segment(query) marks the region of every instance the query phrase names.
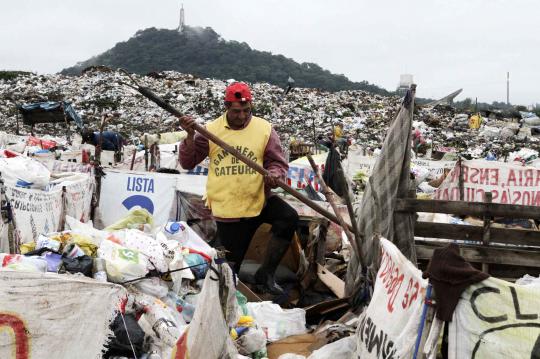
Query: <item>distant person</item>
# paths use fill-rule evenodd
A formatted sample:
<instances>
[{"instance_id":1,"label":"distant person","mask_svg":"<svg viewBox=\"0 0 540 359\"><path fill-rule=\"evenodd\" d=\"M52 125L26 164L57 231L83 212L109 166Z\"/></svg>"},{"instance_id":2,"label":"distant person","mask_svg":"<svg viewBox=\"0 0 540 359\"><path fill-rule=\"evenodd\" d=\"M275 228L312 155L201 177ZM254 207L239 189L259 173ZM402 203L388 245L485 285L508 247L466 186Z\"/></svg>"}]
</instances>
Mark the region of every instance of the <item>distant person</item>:
<instances>
[{"instance_id":1,"label":"distant person","mask_svg":"<svg viewBox=\"0 0 540 359\"><path fill-rule=\"evenodd\" d=\"M110 131L105 131L101 133L102 138L100 142L100 132L98 131L93 131L86 129L81 133L82 139L82 144L87 143L92 145L97 146L101 144L101 150L110 151L120 152L124 144L124 140L122 136L116 132Z\"/></svg>"},{"instance_id":2,"label":"distant person","mask_svg":"<svg viewBox=\"0 0 540 359\"><path fill-rule=\"evenodd\" d=\"M334 138L336 141L340 140L343 136L343 125L341 122L337 122L335 126L334 127Z\"/></svg>"},{"instance_id":3,"label":"distant person","mask_svg":"<svg viewBox=\"0 0 540 359\"><path fill-rule=\"evenodd\" d=\"M331 133L329 133L325 136L323 135L319 135L317 138L317 143L320 147L326 151L329 150L332 146L332 142L333 144Z\"/></svg>"},{"instance_id":4,"label":"distant person","mask_svg":"<svg viewBox=\"0 0 540 359\"><path fill-rule=\"evenodd\" d=\"M421 154L425 155L427 151L427 143L420 130L418 129L413 129L412 136L412 147L413 151L417 157L420 153Z\"/></svg>"},{"instance_id":5,"label":"distant person","mask_svg":"<svg viewBox=\"0 0 540 359\"><path fill-rule=\"evenodd\" d=\"M335 142L340 151L340 153L346 155L348 151L349 141L349 140L344 134L344 127L343 123L339 120L334 127L334 131L333 135L334 139Z\"/></svg>"}]
</instances>

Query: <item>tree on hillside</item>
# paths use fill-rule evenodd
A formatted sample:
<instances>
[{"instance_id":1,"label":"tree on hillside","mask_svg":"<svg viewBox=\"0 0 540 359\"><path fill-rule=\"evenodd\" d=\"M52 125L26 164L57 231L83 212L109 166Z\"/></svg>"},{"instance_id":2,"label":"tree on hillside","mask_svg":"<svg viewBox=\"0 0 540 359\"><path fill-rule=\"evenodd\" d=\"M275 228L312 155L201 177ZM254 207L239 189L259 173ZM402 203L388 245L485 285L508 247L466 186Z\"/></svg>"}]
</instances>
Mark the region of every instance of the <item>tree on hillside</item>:
<instances>
[{"instance_id":1,"label":"tree on hillside","mask_svg":"<svg viewBox=\"0 0 540 359\"><path fill-rule=\"evenodd\" d=\"M62 70L61 74L78 75L88 66L103 65L113 68L124 68L133 73L144 74L156 71L171 70L203 77L226 79L230 78L251 82L266 82L283 87L289 76L294 78L298 87L320 88L328 91L349 90L363 90L383 95L392 95L388 91L365 81L359 82L352 82L343 75L333 74L314 63L298 63L282 55L274 55L269 52L253 50L246 42L225 41L211 28L202 28L186 27L182 33L172 30L151 28L139 31L127 41L118 43L111 49L101 54L67 69Z\"/></svg>"}]
</instances>

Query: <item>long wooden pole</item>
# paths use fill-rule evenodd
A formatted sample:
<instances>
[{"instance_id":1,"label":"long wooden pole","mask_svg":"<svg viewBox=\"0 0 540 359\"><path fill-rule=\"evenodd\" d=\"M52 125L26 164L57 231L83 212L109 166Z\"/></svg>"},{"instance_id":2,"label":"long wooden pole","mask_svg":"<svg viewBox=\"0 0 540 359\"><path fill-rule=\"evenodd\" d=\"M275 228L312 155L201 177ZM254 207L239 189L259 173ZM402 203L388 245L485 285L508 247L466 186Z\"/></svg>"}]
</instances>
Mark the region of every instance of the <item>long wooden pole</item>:
<instances>
[{"instance_id":1,"label":"long wooden pole","mask_svg":"<svg viewBox=\"0 0 540 359\"><path fill-rule=\"evenodd\" d=\"M353 232L355 239L355 243L353 244L351 243L356 249L358 256L359 262L363 267L363 255L362 250L360 245L362 242L362 238L354 212L353 201L352 202L353 195L349 186L342 168L341 164L340 162L337 171L337 175L345 191L344 196L346 203Z\"/></svg>"},{"instance_id":2,"label":"long wooden pole","mask_svg":"<svg viewBox=\"0 0 540 359\"><path fill-rule=\"evenodd\" d=\"M231 146L210 132L204 127L198 124L194 124L193 129L198 132L207 139L222 148L235 157L265 177L270 174L267 170L257 163L253 161ZM277 183L279 187L311 208L325 217L338 224L340 224L339 219L333 214L326 209L306 197L286 184L284 181L279 180ZM144 96L168 112L178 117L184 116L181 112L147 88L141 86L137 86L137 90Z\"/></svg>"},{"instance_id":3,"label":"long wooden pole","mask_svg":"<svg viewBox=\"0 0 540 359\"><path fill-rule=\"evenodd\" d=\"M353 239L352 234L351 234L354 230L351 225L345 222L345 221L339 212L336 202L335 193L327 186L318 169L310 153L307 157L310 164L314 172L318 179L319 183L322 187L323 193L333 209L335 214L339 221L339 224L343 229L353 249L357 252L357 257L359 254L356 247L356 243Z\"/></svg>"}]
</instances>

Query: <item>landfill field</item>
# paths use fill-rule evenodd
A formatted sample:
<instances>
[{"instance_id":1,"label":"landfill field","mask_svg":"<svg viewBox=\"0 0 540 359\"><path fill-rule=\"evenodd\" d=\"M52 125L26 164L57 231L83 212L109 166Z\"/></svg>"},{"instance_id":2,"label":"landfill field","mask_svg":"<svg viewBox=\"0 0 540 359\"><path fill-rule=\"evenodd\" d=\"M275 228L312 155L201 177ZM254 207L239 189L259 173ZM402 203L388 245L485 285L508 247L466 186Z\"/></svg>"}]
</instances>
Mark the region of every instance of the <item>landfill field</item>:
<instances>
[{"instance_id":1,"label":"landfill field","mask_svg":"<svg viewBox=\"0 0 540 359\"><path fill-rule=\"evenodd\" d=\"M97 130L103 114L116 114L115 119L108 122L104 129L120 132L130 142L137 142L142 134L176 131L180 128L177 120L126 85L130 80L125 74L97 66L76 77L57 75L22 75L12 80L0 80L0 130L13 133L16 126L18 114L17 105L34 102L63 100L70 102L89 128ZM284 89L264 83L252 84L254 100L254 113L270 121L280 136L284 147L293 142L310 143L319 138L329 136L338 120L343 124L345 134L368 151L375 151L381 147L390 123L399 108L401 98L376 95L361 91L343 91L332 93L315 89L295 88L286 95ZM470 128L469 119L471 113L459 113L451 106L439 105L435 107L421 106L416 108L413 126L419 132L422 144L430 148L450 147L467 158L484 158L489 156L499 159L523 148L538 150L539 144L536 134L540 121L525 122L514 113L494 112L484 113L480 128ZM182 112L204 122L218 117L223 111L222 95L228 82L220 80L200 79L190 75L167 71L134 77L141 85L149 87ZM65 126L57 124L36 124L34 132L38 135L64 136L67 132ZM27 135L31 129L19 120L19 132ZM73 124L70 131L76 130Z\"/></svg>"},{"instance_id":2,"label":"landfill field","mask_svg":"<svg viewBox=\"0 0 540 359\"><path fill-rule=\"evenodd\" d=\"M447 350L439 347L445 321L450 327L449 347L460 347L457 357L473 357L477 349L484 358L503 342L502 335L484 336L503 324L519 342L504 345L520 357L536 357L539 331L521 335L519 318L530 320L534 329L540 326L536 312L540 289L540 190L540 163L538 145L540 118L531 112L476 111L462 112L440 99L435 106L415 104L415 85L411 86L404 97L386 97L359 91L328 92L297 87L289 91L264 83L251 84L255 114L270 121L277 135L265 121L249 116L251 92L245 83L200 78L171 71L139 76L95 66L77 77L27 74L0 83L0 294L0 326L0 359L17 352L17 358L71 357L117 359L186 359L193 358L270 359L379 358L379 352L389 358L434 357ZM195 126L201 137L190 138L186 116L174 117L143 96L132 85L147 87L184 114L203 124L219 118L206 128ZM487 317L496 294L500 312L516 312L517 323L511 316ZM243 177L233 170L246 164L257 177ZM204 150L204 135L223 150ZM257 175L254 153L264 167ZM66 342L64 333L85 339ZM218 176L218 169L233 168L230 174ZM13 329L14 336L2 334L3 326ZM231 103L224 118L224 99Z\"/></svg>"}]
</instances>

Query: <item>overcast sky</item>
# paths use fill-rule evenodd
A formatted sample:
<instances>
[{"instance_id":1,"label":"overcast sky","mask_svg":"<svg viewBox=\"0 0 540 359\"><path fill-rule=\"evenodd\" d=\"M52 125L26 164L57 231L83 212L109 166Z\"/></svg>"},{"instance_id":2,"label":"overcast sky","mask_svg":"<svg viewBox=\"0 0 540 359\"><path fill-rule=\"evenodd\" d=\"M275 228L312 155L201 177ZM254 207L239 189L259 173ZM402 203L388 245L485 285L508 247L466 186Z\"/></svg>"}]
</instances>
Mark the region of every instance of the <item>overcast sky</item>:
<instances>
[{"instance_id":1,"label":"overcast sky","mask_svg":"<svg viewBox=\"0 0 540 359\"><path fill-rule=\"evenodd\" d=\"M228 40L246 41L252 48L286 56L300 62L314 62L335 73L341 73L354 81L366 80L391 90L396 88L401 73L413 73L420 97L438 98L462 87L465 91L457 99L471 97L483 102L506 101L506 72L510 71L510 99L512 103L530 105L540 101L540 0L413 0L407 1L369 0L296 0L292 1L264 0L238 2L209 0L0 0L0 69L27 70L43 73L53 73L100 53L129 38L138 30L150 27L177 28L180 4L184 4L187 25L211 27Z\"/></svg>"}]
</instances>

